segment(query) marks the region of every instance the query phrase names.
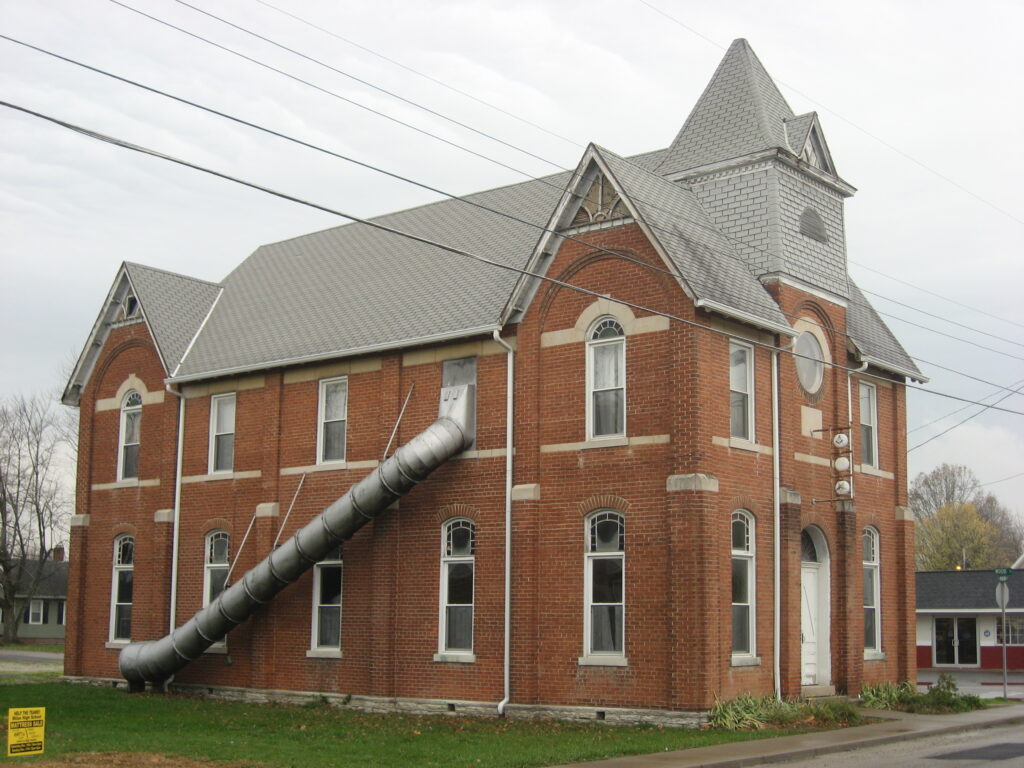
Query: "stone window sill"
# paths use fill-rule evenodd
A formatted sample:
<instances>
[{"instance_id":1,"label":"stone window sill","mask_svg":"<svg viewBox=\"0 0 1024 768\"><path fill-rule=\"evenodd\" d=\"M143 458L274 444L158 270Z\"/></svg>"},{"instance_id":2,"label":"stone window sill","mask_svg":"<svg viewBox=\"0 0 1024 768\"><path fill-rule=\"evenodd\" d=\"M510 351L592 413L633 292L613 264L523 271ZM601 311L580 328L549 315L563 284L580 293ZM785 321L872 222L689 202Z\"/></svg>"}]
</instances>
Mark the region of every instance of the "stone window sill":
<instances>
[{"instance_id":1,"label":"stone window sill","mask_svg":"<svg viewBox=\"0 0 1024 768\"><path fill-rule=\"evenodd\" d=\"M225 655L229 652L225 641L211 646L204 651L205 654L216 654Z\"/></svg>"},{"instance_id":2,"label":"stone window sill","mask_svg":"<svg viewBox=\"0 0 1024 768\"><path fill-rule=\"evenodd\" d=\"M110 641L106 642L104 647L107 649L121 650L131 642L126 640L120 640L118 641Z\"/></svg>"},{"instance_id":3,"label":"stone window sill","mask_svg":"<svg viewBox=\"0 0 1024 768\"><path fill-rule=\"evenodd\" d=\"M475 663L476 657L474 653L438 653L433 656L433 661L444 663L459 663L466 664Z\"/></svg>"},{"instance_id":4,"label":"stone window sill","mask_svg":"<svg viewBox=\"0 0 1024 768\"><path fill-rule=\"evenodd\" d=\"M339 649L317 648L319 649L311 649L306 651L306 657L309 658L334 659L340 659L344 658L343 652Z\"/></svg>"},{"instance_id":5,"label":"stone window sill","mask_svg":"<svg viewBox=\"0 0 1024 768\"><path fill-rule=\"evenodd\" d=\"M594 654L579 657L578 662L579 666L595 666L624 667L628 666L628 659L624 656Z\"/></svg>"},{"instance_id":6,"label":"stone window sill","mask_svg":"<svg viewBox=\"0 0 1024 768\"><path fill-rule=\"evenodd\" d=\"M736 667L746 667L761 666L761 658L756 656L746 655L734 655L731 659L731 666Z\"/></svg>"},{"instance_id":7,"label":"stone window sill","mask_svg":"<svg viewBox=\"0 0 1024 768\"><path fill-rule=\"evenodd\" d=\"M865 650L863 657L865 661L881 661L887 659L887 655L881 651Z\"/></svg>"}]
</instances>

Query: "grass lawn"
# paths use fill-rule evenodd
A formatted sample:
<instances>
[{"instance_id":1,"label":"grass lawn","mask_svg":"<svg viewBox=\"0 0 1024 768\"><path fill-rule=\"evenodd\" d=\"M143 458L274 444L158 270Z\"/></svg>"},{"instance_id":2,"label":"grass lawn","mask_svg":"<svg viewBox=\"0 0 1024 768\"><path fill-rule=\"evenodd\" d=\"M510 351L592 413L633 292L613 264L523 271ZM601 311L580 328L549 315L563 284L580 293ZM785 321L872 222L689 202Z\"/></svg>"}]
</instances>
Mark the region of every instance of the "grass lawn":
<instances>
[{"instance_id":1,"label":"grass lawn","mask_svg":"<svg viewBox=\"0 0 1024 768\"><path fill-rule=\"evenodd\" d=\"M114 689L56 683L0 685L0 715L9 707L46 706L46 759L77 753L157 753L255 766L300 768L329 765L389 767L410 765L486 767L541 766L687 748L794 733L775 731L738 732L576 724L552 721L534 722L484 718L372 715L324 706L257 705L161 694L129 694ZM26 756L20 762L31 766L36 758Z\"/></svg>"},{"instance_id":2,"label":"grass lawn","mask_svg":"<svg viewBox=\"0 0 1024 768\"><path fill-rule=\"evenodd\" d=\"M4 644L0 643L0 649L23 651L40 651L62 653L66 650L64 644L54 644L50 645L38 644L16 643L12 644Z\"/></svg>"}]
</instances>

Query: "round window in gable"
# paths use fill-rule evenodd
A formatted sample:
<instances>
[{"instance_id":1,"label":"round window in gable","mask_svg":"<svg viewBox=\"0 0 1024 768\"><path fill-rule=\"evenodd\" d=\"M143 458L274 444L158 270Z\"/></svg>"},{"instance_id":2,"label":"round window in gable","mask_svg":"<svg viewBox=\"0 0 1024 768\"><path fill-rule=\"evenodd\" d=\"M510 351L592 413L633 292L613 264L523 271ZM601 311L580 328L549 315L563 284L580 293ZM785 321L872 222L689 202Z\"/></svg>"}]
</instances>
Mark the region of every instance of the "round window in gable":
<instances>
[{"instance_id":1,"label":"round window in gable","mask_svg":"<svg viewBox=\"0 0 1024 768\"><path fill-rule=\"evenodd\" d=\"M810 395L817 394L821 387L823 381L824 365L824 355L819 341L815 335L809 331L804 331L799 336L794 348L797 376L801 387Z\"/></svg>"},{"instance_id":2,"label":"round window in gable","mask_svg":"<svg viewBox=\"0 0 1024 768\"><path fill-rule=\"evenodd\" d=\"M824 222L820 215L813 208L807 207L800 216L800 233L806 236L823 243L828 242L827 234Z\"/></svg>"}]
</instances>

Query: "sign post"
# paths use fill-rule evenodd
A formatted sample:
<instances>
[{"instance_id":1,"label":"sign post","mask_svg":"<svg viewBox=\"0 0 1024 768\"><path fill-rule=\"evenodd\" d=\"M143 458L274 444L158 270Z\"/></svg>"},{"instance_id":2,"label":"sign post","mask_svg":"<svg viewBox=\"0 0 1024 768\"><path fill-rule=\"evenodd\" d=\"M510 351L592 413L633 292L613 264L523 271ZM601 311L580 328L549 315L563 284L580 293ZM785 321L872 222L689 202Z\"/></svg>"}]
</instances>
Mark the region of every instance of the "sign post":
<instances>
[{"instance_id":1,"label":"sign post","mask_svg":"<svg viewBox=\"0 0 1024 768\"><path fill-rule=\"evenodd\" d=\"M8 736L7 757L38 754L42 754L44 750L45 716L45 707L36 707L32 708L8 708Z\"/></svg>"},{"instance_id":2,"label":"sign post","mask_svg":"<svg viewBox=\"0 0 1024 768\"><path fill-rule=\"evenodd\" d=\"M1005 701L1008 697L1007 644L1008 627L1006 621L1006 610L1009 600L1009 588L1007 583L1012 572L1011 568L1000 568L995 571L999 580L996 587L995 597L997 606L1001 609L1002 644L1003 690L1003 697Z\"/></svg>"}]
</instances>

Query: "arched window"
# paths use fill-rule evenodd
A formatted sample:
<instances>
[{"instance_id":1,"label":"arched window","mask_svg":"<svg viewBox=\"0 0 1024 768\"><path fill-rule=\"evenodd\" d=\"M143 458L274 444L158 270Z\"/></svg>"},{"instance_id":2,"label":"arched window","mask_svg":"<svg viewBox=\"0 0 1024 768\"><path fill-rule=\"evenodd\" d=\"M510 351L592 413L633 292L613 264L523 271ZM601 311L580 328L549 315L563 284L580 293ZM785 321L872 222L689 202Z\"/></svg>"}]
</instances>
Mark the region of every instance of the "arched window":
<instances>
[{"instance_id":1,"label":"arched window","mask_svg":"<svg viewBox=\"0 0 1024 768\"><path fill-rule=\"evenodd\" d=\"M620 436L625 436L625 340L623 328L615 318L604 317L597 320L589 332L586 351L587 361L587 439Z\"/></svg>"},{"instance_id":2,"label":"arched window","mask_svg":"<svg viewBox=\"0 0 1024 768\"><path fill-rule=\"evenodd\" d=\"M312 650L340 650L341 613L342 597L342 553L339 545L314 566Z\"/></svg>"},{"instance_id":3,"label":"arched window","mask_svg":"<svg viewBox=\"0 0 1024 768\"><path fill-rule=\"evenodd\" d=\"M137 392L133 390L127 393L123 399L120 418L120 426L118 460L118 480L134 479L138 477L139 471L139 454L142 407L142 396Z\"/></svg>"},{"instance_id":4,"label":"arched window","mask_svg":"<svg viewBox=\"0 0 1024 768\"><path fill-rule=\"evenodd\" d=\"M755 529L753 516L744 509L732 512L731 523L732 592L732 655L737 656L754 656L755 649Z\"/></svg>"},{"instance_id":5,"label":"arched window","mask_svg":"<svg viewBox=\"0 0 1024 768\"><path fill-rule=\"evenodd\" d=\"M624 657L624 516L615 510L601 510L590 515L586 521L585 579L584 644L584 658L592 661L595 656Z\"/></svg>"},{"instance_id":6,"label":"arched window","mask_svg":"<svg viewBox=\"0 0 1024 768\"><path fill-rule=\"evenodd\" d=\"M221 529L209 533L205 538L204 590L203 606L207 605L213 602L225 589L229 566L229 534Z\"/></svg>"},{"instance_id":7,"label":"arched window","mask_svg":"<svg viewBox=\"0 0 1024 768\"><path fill-rule=\"evenodd\" d=\"M879 535L876 529L869 526L863 530L863 571L864 593L864 646L865 652L881 652L880 602L880 582Z\"/></svg>"},{"instance_id":8,"label":"arched window","mask_svg":"<svg viewBox=\"0 0 1024 768\"><path fill-rule=\"evenodd\" d=\"M798 337L794 348L797 374L798 380L802 388L810 395L816 395L820 390L824 376L824 355L820 342L815 334L809 331L804 331Z\"/></svg>"},{"instance_id":9,"label":"arched window","mask_svg":"<svg viewBox=\"0 0 1024 768\"><path fill-rule=\"evenodd\" d=\"M801 234L815 240L823 243L828 242L827 232L824 221L818 213L812 208L808 207L801 213L799 224Z\"/></svg>"},{"instance_id":10,"label":"arched window","mask_svg":"<svg viewBox=\"0 0 1024 768\"><path fill-rule=\"evenodd\" d=\"M473 649L474 578L475 564L475 524L468 519L454 519L444 524L442 539L441 578L441 603L439 641L440 654L471 654Z\"/></svg>"},{"instance_id":11,"label":"arched window","mask_svg":"<svg viewBox=\"0 0 1024 768\"><path fill-rule=\"evenodd\" d=\"M110 639L116 642L129 641L131 637L131 627L133 592L134 558L135 537L129 535L117 536L114 542L111 599Z\"/></svg>"}]
</instances>

